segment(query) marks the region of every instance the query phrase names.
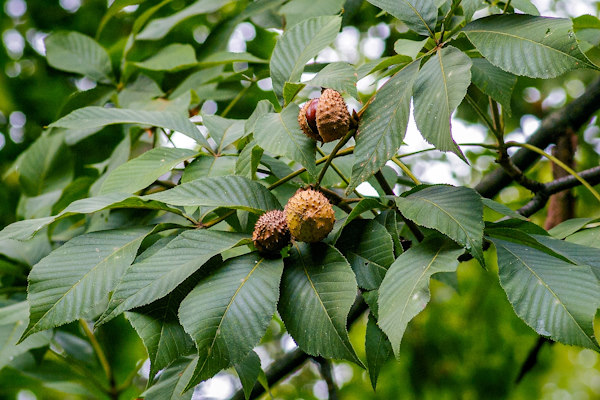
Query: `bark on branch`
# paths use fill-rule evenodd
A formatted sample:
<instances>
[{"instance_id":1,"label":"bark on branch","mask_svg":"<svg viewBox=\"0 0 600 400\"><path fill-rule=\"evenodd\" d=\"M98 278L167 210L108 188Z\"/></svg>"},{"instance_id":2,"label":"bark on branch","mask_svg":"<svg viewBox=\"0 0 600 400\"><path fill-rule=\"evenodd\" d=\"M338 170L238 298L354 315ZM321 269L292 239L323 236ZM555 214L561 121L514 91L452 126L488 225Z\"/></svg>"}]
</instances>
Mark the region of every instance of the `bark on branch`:
<instances>
[{"instance_id":1,"label":"bark on branch","mask_svg":"<svg viewBox=\"0 0 600 400\"><path fill-rule=\"evenodd\" d=\"M569 129L576 132L591 118L594 113L600 109L600 78L591 83L582 95L565 106L544 118L538 129L526 142L543 149L553 143ZM492 198L502 189L510 184L513 179L500 167L484 177L475 188L483 197ZM526 170L538 160L539 155L527 149L522 148L511 157L512 163L522 171Z\"/></svg>"}]
</instances>

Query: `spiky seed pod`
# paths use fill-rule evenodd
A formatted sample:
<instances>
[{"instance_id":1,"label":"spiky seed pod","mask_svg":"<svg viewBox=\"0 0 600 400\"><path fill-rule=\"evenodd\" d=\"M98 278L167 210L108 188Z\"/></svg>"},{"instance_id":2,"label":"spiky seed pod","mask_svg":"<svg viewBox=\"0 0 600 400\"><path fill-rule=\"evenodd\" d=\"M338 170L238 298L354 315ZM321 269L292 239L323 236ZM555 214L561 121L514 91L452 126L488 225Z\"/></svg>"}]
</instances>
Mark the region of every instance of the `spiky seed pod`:
<instances>
[{"instance_id":1,"label":"spiky seed pod","mask_svg":"<svg viewBox=\"0 0 600 400\"><path fill-rule=\"evenodd\" d=\"M348 132L350 125L350 115L342 96L336 91L332 89L325 89L319 98L308 101L302 108L298 116L298 121L301 128L305 134L313 139L324 142L330 142L342 138Z\"/></svg>"},{"instance_id":2,"label":"spiky seed pod","mask_svg":"<svg viewBox=\"0 0 600 400\"><path fill-rule=\"evenodd\" d=\"M280 210L273 210L267 212L260 217L256 223L253 233L252 239L257 250L261 253L267 255L275 255L279 253L279 251L290 243L291 237L285 217L284 212Z\"/></svg>"},{"instance_id":3,"label":"spiky seed pod","mask_svg":"<svg viewBox=\"0 0 600 400\"><path fill-rule=\"evenodd\" d=\"M285 207L284 211L288 226L294 239L304 242L317 242L322 240L330 233L333 228L335 220L334 211L327 198L321 193L315 190L309 189L304 190L300 188L288 201Z\"/></svg>"}]
</instances>

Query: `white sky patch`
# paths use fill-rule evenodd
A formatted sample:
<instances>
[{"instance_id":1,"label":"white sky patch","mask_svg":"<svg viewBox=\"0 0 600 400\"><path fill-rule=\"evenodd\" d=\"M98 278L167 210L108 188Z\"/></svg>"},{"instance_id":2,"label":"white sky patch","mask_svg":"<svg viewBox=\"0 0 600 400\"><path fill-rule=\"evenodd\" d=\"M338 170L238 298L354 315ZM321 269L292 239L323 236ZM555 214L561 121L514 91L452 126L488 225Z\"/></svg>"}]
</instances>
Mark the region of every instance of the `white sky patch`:
<instances>
[{"instance_id":1,"label":"white sky patch","mask_svg":"<svg viewBox=\"0 0 600 400\"><path fill-rule=\"evenodd\" d=\"M357 81L357 90L362 93L370 93L374 92L375 88L373 85L375 81L374 77L371 75L369 75Z\"/></svg>"},{"instance_id":2,"label":"white sky patch","mask_svg":"<svg viewBox=\"0 0 600 400\"><path fill-rule=\"evenodd\" d=\"M261 90L266 91L270 91L273 89L272 82L271 78L270 77L259 80L257 83L257 85Z\"/></svg>"},{"instance_id":3,"label":"white sky patch","mask_svg":"<svg viewBox=\"0 0 600 400\"><path fill-rule=\"evenodd\" d=\"M385 49L385 42L381 38L375 37L367 37L361 41L360 47L362 52L367 58L372 59L376 59L380 57Z\"/></svg>"},{"instance_id":4,"label":"white sky patch","mask_svg":"<svg viewBox=\"0 0 600 400\"><path fill-rule=\"evenodd\" d=\"M27 9L27 3L23 0L8 0L4 5L4 9L7 15L13 18L18 18L22 17L25 13Z\"/></svg>"},{"instance_id":5,"label":"white sky patch","mask_svg":"<svg viewBox=\"0 0 600 400\"><path fill-rule=\"evenodd\" d=\"M32 48L40 55L45 56L46 50L44 41L48 34L43 32L37 31L33 28L26 31L26 36L27 40Z\"/></svg>"},{"instance_id":6,"label":"white sky patch","mask_svg":"<svg viewBox=\"0 0 600 400\"><path fill-rule=\"evenodd\" d=\"M174 132L171 136L171 140L175 144L177 148L185 148L194 150L199 147L195 140L179 132ZM167 142L165 145L168 147L173 147L171 143Z\"/></svg>"},{"instance_id":7,"label":"white sky patch","mask_svg":"<svg viewBox=\"0 0 600 400\"><path fill-rule=\"evenodd\" d=\"M543 109L560 107L564 105L566 101L566 92L561 86L552 90L542 103L542 107Z\"/></svg>"},{"instance_id":8,"label":"white sky patch","mask_svg":"<svg viewBox=\"0 0 600 400\"><path fill-rule=\"evenodd\" d=\"M25 40L21 34L17 30L13 29L9 29L4 31L2 36L4 45L8 52L10 57L14 59L19 59L23 54L24 49L25 45Z\"/></svg>"},{"instance_id":9,"label":"white sky patch","mask_svg":"<svg viewBox=\"0 0 600 400\"><path fill-rule=\"evenodd\" d=\"M329 63L334 62L341 61L339 54L332 48L328 46L321 51L316 58L316 62L319 63Z\"/></svg>"},{"instance_id":10,"label":"white sky patch","mask_svg":"<svg viewBox=\"0 0 600 400\"><path fill-rule=\"evenodd\" d=\"M192 396L192 400L221 399L228 399L233 395L235 388L233 377L227 373L221 372L214 377L202 383L195 388Z\"/></svg>"},{"instance_id":11,"label":"white sky patch","mask_svg":"<svg viewBox=\"0 0 600 400\"><path fill-rule=\"evenodd\" d=\"M378 192L374 189L372 185L367 182L363 182L356 188L357 192L364 196L379 196Z\"/></svg>"},{"instance_id":12,"label":"white sky patch","mask_svg":"<svg viewBox=\"0 0 600 400\"><path fill-rule=\"evenodd\" d=\"M280 340L280 344L283 350L286 352L292 351L298 347L296 343L292 337L287 333L284 333L281 338Z\"/></svg>"},{"instance_id":13,"label":"white sky patch","mask_svg":"<svg viewBox=\"0 0 600 400\"><path fill-rule=\"evenodd\" d=\"M535 116L530 114L527 114L522 116L520 123L522 131L526 138L532 135L541 125L541 121Z\"/></svg>"}]
</instances>

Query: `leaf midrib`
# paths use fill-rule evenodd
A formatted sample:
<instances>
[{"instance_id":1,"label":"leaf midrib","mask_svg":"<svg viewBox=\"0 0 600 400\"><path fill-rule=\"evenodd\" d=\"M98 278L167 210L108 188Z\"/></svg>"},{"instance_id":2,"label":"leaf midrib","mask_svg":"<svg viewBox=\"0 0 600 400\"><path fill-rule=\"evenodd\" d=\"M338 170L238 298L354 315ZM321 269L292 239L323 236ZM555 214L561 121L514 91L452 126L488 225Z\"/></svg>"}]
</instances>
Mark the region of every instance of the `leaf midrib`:
<instances>
[{"instance_id":1,"label":"leaf midrib","mask_svg":"<svg viewBox=\"0 0 600 400\"><path fill-rule=\"evenodd\" d=\"M88 271L76 282L57 300L54 303L38 320L38 321L27 330L27 335L28 335L40 324L49 313L57 307L57 305L63 301L68 294L81 284L82 281L90 274L95 271L101 266L106 265L107 261L115 256L117 253L122 252L128 247L130 246L140 239L140 237L138 237L133 240L120 247L109 254L95 265Z\"/></svg>"},{"instance_id":2,"label":"leaf midrib","mask_svg":"<svg viewBox=\"0 0 600 400\"><path fill-rule=\"evenodd\" d=\"M478 29L479 30L469 30L464 32L468 37L470 33L481 33L501 35L520 40L526 41L539 46L553 51L563 55L569 58L575 59L577 63L585 63L585 60L582 60L563 51L534 40L512 34L500 31L494 31L490 30L490 31Z\"/></svg>"},{"instance_id":3,"label":"leaf midrib","mask_svg":"<svg viewBox=\"0 0 600 400\"><path fill-rule=\"evenodd\" d=\"M302 253L297 243L294 243L294 245L300 257L299 257L302 264L303 270L306 277L321 306L331 325L338 338L346 350L351 354L353 354L353 350L349 349L343 338L340 335L323 302L308 272L304 258ZM329 249L327 250L332 250L328 245Z\"/></svg>"},{"instance_id":4,"label":"leaf midrib","mask_svg":"<svg viewBox=\"0 0 600 400\"><path fill-rule=\"evenodd\" d=\"M448 212L443 209L442 207L435 203L423 197L419 197L417 196L414 198L416 198L429 203L437 208L449 217L459 226L464 233L467 239L471 245L474 252L478 248L472 239L467 230L461 223Z\"/></svg>"},{"instance_id":5,"label":"leaf midrib","mask_svg":"<svg viewBox=\"0 0 600 400\"><path fill-rule=\"evenodd\" d=\"M265 259L261 258L252 268L238 287L232 297L228 303L224 312L215 331L213 339L210 345L207 350L207 355L203 362L201 366L196 368L196 371L201 372L204 368L209 359L215 344L216 340L219 335L220 330L224 320L237 295L238 295L240 291L248 281L250 277L259 266Z\"/></svg>"}]
</instances>

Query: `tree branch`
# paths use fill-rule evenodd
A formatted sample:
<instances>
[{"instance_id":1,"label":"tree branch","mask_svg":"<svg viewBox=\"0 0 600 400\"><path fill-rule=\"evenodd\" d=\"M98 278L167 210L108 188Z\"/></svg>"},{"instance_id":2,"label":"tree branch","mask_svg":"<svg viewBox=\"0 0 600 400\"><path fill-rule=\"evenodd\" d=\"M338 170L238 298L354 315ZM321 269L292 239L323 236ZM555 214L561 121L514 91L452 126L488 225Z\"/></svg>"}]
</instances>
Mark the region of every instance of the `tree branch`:
<instances>
[{"instance_id":1,"label":"tree branch","mask_svg":"<svg viewBox=\"0 0 600 400\"><path fill-rule=\"evenodd\" d=\"M550 195L581 185L581 182L574 176L570 175L565 177L554 180L543 185L542 190L537 193L529 202L518 210L519 213L527 217L532 215L543 208L547 202ZM579 172L579 176L588 182L592 185L600 184L600 166Z\"/></svg>"},{"instance_id":2,"label":"tree branch","mask_svg":"<svg viewBox=\"0 0 600 400\"><path fill-rule=\"evenodd\" d=\"M569 128L576 132L584 124L589 120L594 113L600 109L600 79L597 80L590 84L585 92L579 97L560 109L552 113L542 120L541 126L526 142L542 149L555 142ZM494 197L500 190L509 185L512 180L510 176L502 169L497 169L483 178L481 182L475 188L482 196L490 198ZM520 149L510 158L515 166L524 171L535 163L539 157L535 152L527 149Z\"/></svg>"}]
</instances>

